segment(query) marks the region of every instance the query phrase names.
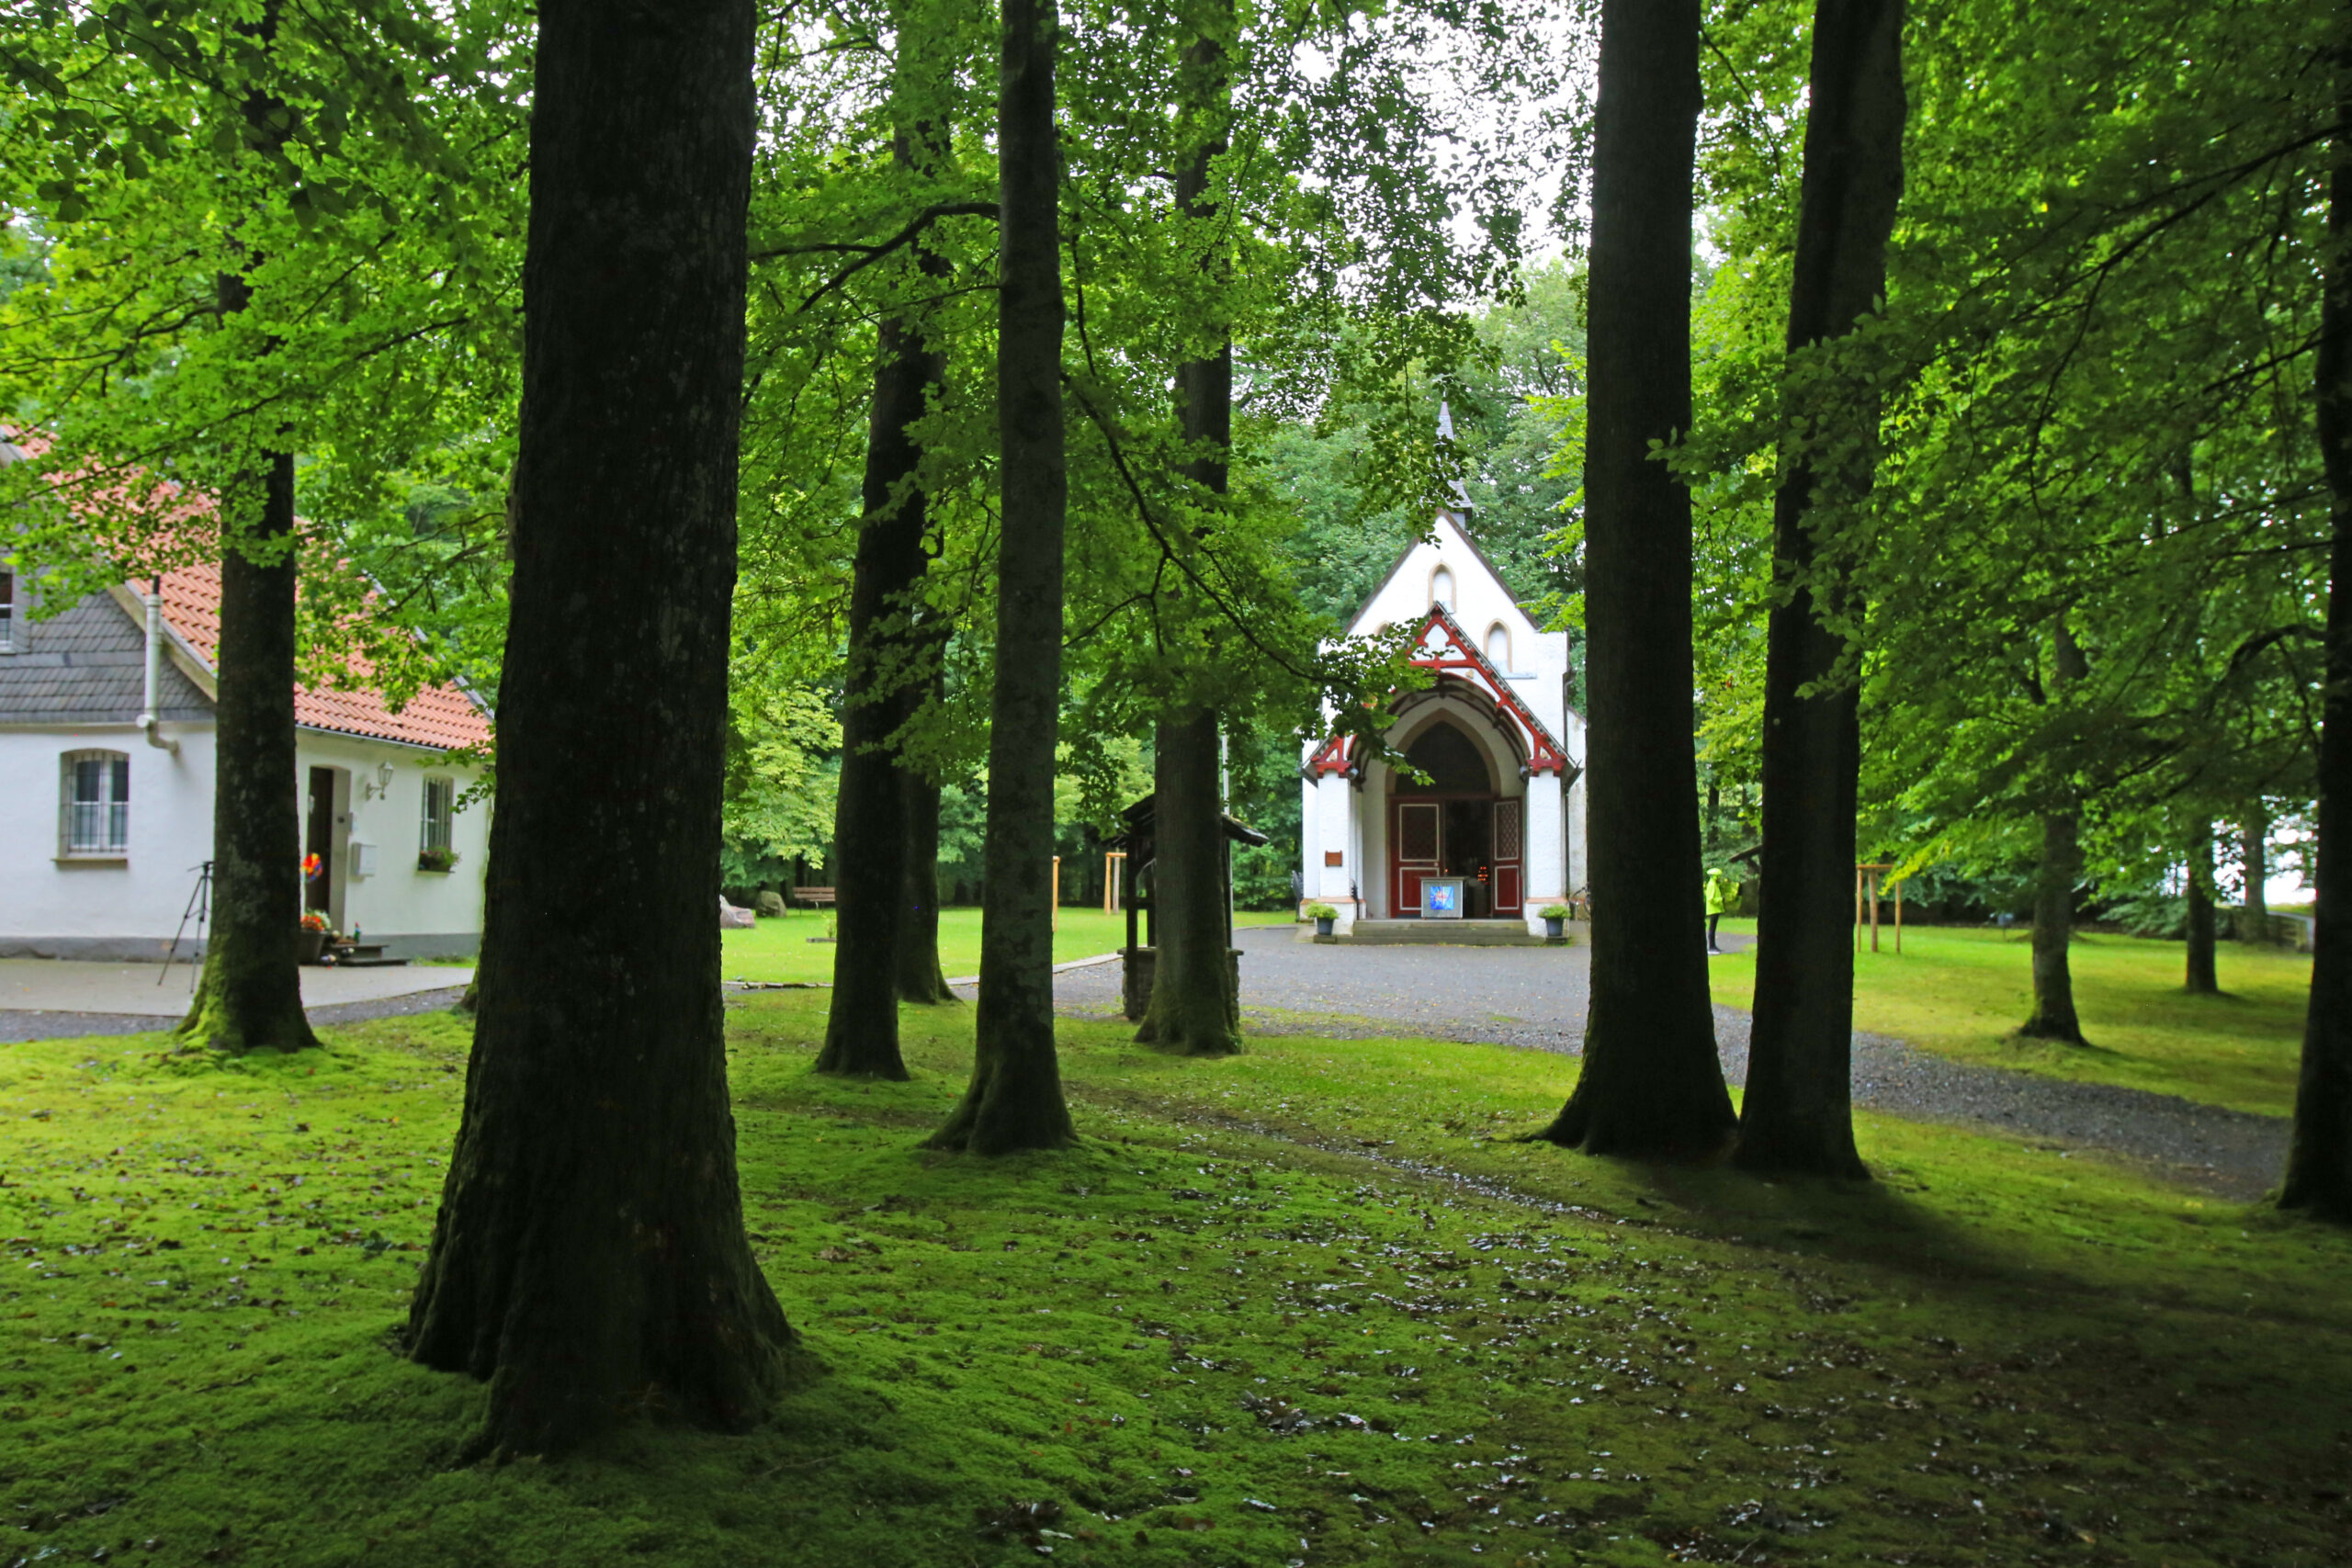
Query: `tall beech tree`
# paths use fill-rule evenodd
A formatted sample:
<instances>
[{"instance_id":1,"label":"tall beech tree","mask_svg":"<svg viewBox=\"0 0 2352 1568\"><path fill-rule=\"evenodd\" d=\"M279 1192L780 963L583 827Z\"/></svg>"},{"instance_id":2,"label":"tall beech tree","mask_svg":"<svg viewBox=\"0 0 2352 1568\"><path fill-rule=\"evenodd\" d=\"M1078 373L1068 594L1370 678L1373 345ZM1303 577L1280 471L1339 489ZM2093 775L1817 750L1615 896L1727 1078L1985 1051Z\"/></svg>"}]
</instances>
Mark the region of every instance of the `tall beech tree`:
<instances>
[{"instance_id":1,"label":"tall beech tree","mask_svg":"<svg viewBox=\"0 0 2352 1568\"><path fill-rule=\"evenodd\" d=\"M2216 964L2216 907L2211 822L2202 820L2193 825L2186 868L2185 989L2195 995L2220 995Z\"/></svg>"},{"instance_id":2,"label":"tall beech tree","mask_svg":"<svg viewBox=\"0 0 2352 1568\"><path fill-rule=\"evenodd\" d=\"M2034 886L2031 966L2033 1010L2018 1032L2023 1037L2085 1044L2072 989L2070 957L2074 905L2084 865L2080 842L2081 806L2075 784L2063 761L2052 767L2041 816L2041 849ZM2089 675L2088 660L2063 617L2053 626L2049 690L2053 705Z\"/></svg>"},{"instance_id":3,"label":"tall beech tree","mask_svg":"<svg viewBox=\"0 0 2352 1568\"><path fill-rule=\"evenodd\" d=\"M1054 793L1062 664L1065 519L1069 475L1061 377L1065 318L1060 264L1060 154L1056 127L1055 66L1060 25L1054 0L1002 0L999 105L1000 243L997 366L1001 487L997 643L991 697L979 994L974 1070L966 1093L930 1144L985 1155L1064 1145L1076 1138L1061 1087L1055 1046L1052 983Z\"/></svg>"},{"instance_id":4,"label":"tall beech tree","mask_svg":"<svg viewBox=\"0 0 2352 1568\"><path fill-rule=\"evenodd\" d=\"M319 1044L303 1011L293 914L301 906L300 820L293 784L297 776L295 713L297 595L295 459L281 437L256 453L254 468L221 519L221 595L216 707L217 725L213 819L213 922L192 1005L174 1032L182 1040L217 1049L297 1048ZM258 86L245 94L241 118L254 155L282 158L292 122L289 105ZM224 274L217 283L218 308L223 319L244 313L254 293L247 274ZM235 28L265 55L276 40L280 6L269 0L258 22ZM235 501L243 501L255 516L241 519Z\"/></svg>"},{"instance_id":5,"label":"tall beech tree","mask_svg":"<svg viewBox=\"0 0 2352 1568\"><path fill-rule=\"evenodd\" d=\"M854 564L834 842L838 914L833 990L817 1071L904 1079L896 1004L908 977L900 948L911 958L926 930L917 921L927 912L932 964L936 966L936 806L916 767L894 751L899 733L927 692L913 665L930 648L917 626L929 560L920 424L945 382L946 353L927 340L923 310L910 309L887 315L879 325L863 489L865 511ZM904 6L898 15L893 163L913 180L924 180L946 153L922 78L938 65L929 42ZM916 276L933 288L950 270L936 252L918 240L913 247ZM917 815L928 798L932 814L928 857ZM917 885L927 870L933 886L926 892Z\"/></svg>"},{"instance_id":6,"label":"tall beech tree","mask_svg":"<svg viewBox=\"0 0 2352 1568\"><path fill-rule=\"evenodd\" d=\"M2337 125L2327 178L2327 240L2321 273L2322 311L2317 369L2317 432L2331 521L2330 582L2325 627L2325 683L2319 747L2314 952L2288 1163L2278 1199L2282 1208L2305 1210L2337 1223L2352 1224L2352 66L2344 62L2342 31L2352 30L2352 6L2337 6L2337 54L2332 62Z\"/></svg>"},{"instance_id":7,"label":"tall beech tree","mask_svg":"<svg viewBox=\"0 0 2352 1568\"><path fill-rule=\"evenodd\" d=\"M1716 1054L1704 953L1696 768L1692 750L1691 507L1689 491L1652 448L1688 430L1690 420L1691 193L1699 90L1700 7L1696 0L1603 0L1593 154L1586 487L1586 591L1591 872L1595 923L1583 1069L1568 1102L1541 1137L1595 1154L1699 1157L1720 1152L1736 1122Z\"/></svg>"},{"instance_id":8,"label":"tall beech tree","mask_svg":"<svg viewBox=\"0 0 2352 1568\"><path fill-rule=\"evenodd\" d=\"M1154 734L1155 844L1152 872L1157 949L1152 994L1137 1038L1188 1055L1227 1055L1240 1049L1239 1003L1233 964L1218 715L1213 707L1189 705L1158 721ZM1229 328L1216 309L1216 297L1230 272L1221 259L1230 244L1210 186L1216 161L1227 149L1231 99L1227 48L1234 14L1227 0L1213 0L1202 7L1201 34L1186 48L1179 81L1174 207L1199 243L1198 265L1212 300L1211 352L1176 367L1179 430L1189 455L1182 475L1212 498L1227 493L1232 430L1233 352Z\"/></svg>"},{"instance_id":9,"label":"tall beech tree","mask_svg":"<svg viewBox=\"0 0 2352 1568\"><path fill-rule=\"evenodd\" d=\"M1880 400L1865 376L1844 375L1792 393L1830 448L1825 458L1795 454L1773 502L1774 570L1787 596L1770 611L1761 751L1763 834L1754 1022L1737 1160L1747 1168L1854 1178L1866 1174L1854 1145L1850 1111L1852 1002L1851 889L1860 763L1859 671L1849 667L1849 632L1860 619L1838 565L1816 543L1815 505L1856 502L1868 486ZM1902 0L1820 0L1815 12L1804 165L1787 340L1792 356L1851 330L1885 293L1885 255L1903 182Z\"/></svg>"},{"instance_id":10,"label":"tall beech tree","mask_svg":"<svg viewBox=\"0 0 2352 1568\"><path fill-rule=\"evenodd\" d=\"M791 1332L744 1236L723 1044L716 906L744 334L745 219L754 135L750 0L682 0L650 28L641 8L615 0L548 0L541 6L530 136L530 197L512 604L477 1032L455 1152L406 1330L411 1357L490 1382L478 1450L526 1453L562 1450L636 1410L662 1409L702 1426L736 1428L759 1418L779 1382Z\"/></svg>"}]
</instances>

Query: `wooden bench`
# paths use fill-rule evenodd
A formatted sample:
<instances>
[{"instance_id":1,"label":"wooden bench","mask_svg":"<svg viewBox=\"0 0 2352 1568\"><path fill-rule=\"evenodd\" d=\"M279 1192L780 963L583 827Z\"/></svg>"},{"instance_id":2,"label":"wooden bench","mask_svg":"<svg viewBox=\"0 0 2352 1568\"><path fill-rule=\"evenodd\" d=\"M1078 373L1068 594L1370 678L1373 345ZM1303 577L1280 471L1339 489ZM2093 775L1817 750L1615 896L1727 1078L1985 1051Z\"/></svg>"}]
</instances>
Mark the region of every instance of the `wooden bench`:
<instances>
[{"instance_id":1,"label":"wooden bench","mask_svg":"<svg viewBox=\"0 0 2352 1568\"><path fill-rule=\"evenodd\" d=\"M832 886L799 886L792 889L790 897L813 908L831 907L836 904L836 888Z\"/></svg>"}]
</instances>

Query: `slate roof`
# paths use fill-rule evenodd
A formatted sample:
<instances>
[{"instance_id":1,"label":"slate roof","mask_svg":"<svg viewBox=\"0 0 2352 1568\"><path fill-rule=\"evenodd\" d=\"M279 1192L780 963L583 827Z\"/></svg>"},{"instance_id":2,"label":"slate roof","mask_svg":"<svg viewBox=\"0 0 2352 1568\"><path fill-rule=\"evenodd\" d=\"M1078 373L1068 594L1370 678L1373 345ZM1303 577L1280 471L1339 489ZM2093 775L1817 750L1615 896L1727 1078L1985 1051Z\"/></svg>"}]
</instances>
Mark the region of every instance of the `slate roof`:
<instances>
[{"instance_id":1,"label":"slate roof","mask_svg":"<svg viewBox=\"0 0 2352 1568\"><path fill-rule=\"evenodd\" d=\"M0 653L0 723L132 723L141 714L144 693L144 634L108 594L94 593L51 619L37 622L18 620L13 628L13 652ZM211 703L178 669L164 661L158 691L158 716L170 721L205 721L214 716Z\"/></svg>"}]
</instances>

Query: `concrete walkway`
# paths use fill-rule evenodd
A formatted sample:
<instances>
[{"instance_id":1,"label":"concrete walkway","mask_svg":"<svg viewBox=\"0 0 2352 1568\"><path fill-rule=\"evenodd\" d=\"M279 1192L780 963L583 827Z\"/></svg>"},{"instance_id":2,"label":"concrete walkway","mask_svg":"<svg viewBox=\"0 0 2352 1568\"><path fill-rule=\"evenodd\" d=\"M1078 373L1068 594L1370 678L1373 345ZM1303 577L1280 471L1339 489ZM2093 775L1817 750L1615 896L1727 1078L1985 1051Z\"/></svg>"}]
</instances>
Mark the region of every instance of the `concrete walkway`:
<instances>
[{"instance_id":1,"label":"concrete walkway","mask_svg":"<svg viewBox=\"0 0 2352 1568\"><path fill-rule=\"evenodd\" d=\"M187 1011L193 968L185 963L173 964L167 974L160 964L31 959L0 959L0 1011L65 1012L176 1018ZM300 972L305 1009L339 1006L467 986L473 976L471 966L413 964L399 966L352 968L304 966Z\"/></svg>"}]
</instances>

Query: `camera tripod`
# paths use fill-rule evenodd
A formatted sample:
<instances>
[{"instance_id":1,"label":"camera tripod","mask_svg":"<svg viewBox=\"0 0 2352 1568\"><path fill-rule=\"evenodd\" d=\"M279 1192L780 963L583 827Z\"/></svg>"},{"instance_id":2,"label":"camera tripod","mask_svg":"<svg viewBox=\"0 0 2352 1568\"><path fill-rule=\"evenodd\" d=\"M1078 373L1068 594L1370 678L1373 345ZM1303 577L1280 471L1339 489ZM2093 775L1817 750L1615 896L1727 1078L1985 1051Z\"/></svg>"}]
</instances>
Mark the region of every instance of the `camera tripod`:
<instances>
[{"instance_id":1,"label":"camera tripod","mask_svg":"<svg viewBox=\"0 0 2352 1568\"><path fill-rule=\"evenodd\" d=\"M205 925L208 919L214 863L209 860L194 868L198 873L198 880L186 905L181 920L163 962L156 984L160 987L167 975L177 948L192 919L196 928L196 938L192 948L190 992L196 989L198 967L195 958L200 954Z\"/></svg>"}]
</instances>

